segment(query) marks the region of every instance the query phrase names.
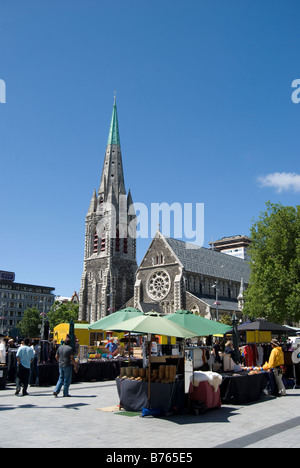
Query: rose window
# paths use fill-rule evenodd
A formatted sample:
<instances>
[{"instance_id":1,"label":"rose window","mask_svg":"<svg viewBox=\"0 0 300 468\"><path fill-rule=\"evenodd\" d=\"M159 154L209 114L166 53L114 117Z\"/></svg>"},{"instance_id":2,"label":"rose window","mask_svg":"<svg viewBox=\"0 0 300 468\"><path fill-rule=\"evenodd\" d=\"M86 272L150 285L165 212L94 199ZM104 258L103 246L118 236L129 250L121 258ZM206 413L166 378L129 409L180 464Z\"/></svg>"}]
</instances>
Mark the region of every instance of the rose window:
<instances>
[{"instance_id":1,"label":"rose window","mask_svg":"<svg viewBox=\"0 0 300 468\"><path fill-rule=\"evenodd\" d=\"M150 297L154 300L158 301L163 299L166 297L170 290L170 278L167 272L163 270L157 270L149 277L148 284L148 293Z\"/></svg>"}]
</instances>

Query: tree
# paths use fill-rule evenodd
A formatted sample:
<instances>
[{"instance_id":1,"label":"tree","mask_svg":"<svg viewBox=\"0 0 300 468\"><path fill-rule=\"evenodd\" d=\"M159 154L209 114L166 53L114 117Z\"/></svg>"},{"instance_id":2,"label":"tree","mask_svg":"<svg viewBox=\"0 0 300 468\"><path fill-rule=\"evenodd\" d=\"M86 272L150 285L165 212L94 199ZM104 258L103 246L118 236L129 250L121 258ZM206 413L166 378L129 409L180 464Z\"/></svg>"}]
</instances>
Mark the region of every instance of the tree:
<instances>
[{"instance_id":1,"label":"tree","mask_svg":"<svg viewBox=\"0 0 300 468\"><path fill-rule=\"evenodd\" d=\"M284 206L267 202L266 204L267 210L259 216L258 221L254 222L251 228L251 238L252 242L249 248L249 252L251 260L250 265L251 270L249 286L245 294L245 307L243 313L251 317L261 317L277 323L296 322L300 320L300 206Z\"/></svg>"},{"instance_id":2,"label":"tree","mask_svg":"<svg viewBox=\"0 0 300 468\"><path fill-rule=\"evenodd\" d=\"M24 311L23 319L19 322L18 327L22 336L25 337L38 338L40 335L40 327L42 323L42 318L38 309L34 307L35 308L29 308Z\"/></svg>"},{"instance_id":3,"label":"tree","mask_svg":"<svg viewBox=\"0 0 300 468\"><path fill-rule=\"evenodd\" d=\"M48 322L49 320L50 329L54 330L54 327L61 323L69 323L70 319L78 320L79 306L78 304L74 304L73 302L63 303L56 301L47 315Z\"/></svg>"},{"instance_id":4,"label":"tree","mask_svg":"<svg viewBox=\"0 0 300 468\"><path fill-rule=\"evenodd\" d=\"M227 314L223 314L221 318L220 323L227 325L232 326L232 318Z\"/></svg>"}]
</instances>

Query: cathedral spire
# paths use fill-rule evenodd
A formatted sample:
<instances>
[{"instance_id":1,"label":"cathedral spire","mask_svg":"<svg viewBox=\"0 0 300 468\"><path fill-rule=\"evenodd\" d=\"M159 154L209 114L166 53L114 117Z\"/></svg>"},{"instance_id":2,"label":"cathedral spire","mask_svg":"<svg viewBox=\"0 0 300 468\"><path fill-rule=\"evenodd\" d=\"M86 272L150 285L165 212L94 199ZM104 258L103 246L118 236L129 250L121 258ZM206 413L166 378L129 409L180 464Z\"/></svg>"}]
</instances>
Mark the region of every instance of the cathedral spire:
<instances>
[{"instance_id":1,"label":"cathedral spire","mask_svg":"<svg viewBox=\"0 0 300 468\"><path fill-rule=\"evenodd\" d=\"M118 120L117 111L116 100L114 97L114 102L112 115L104 162L100 185L98 192L98 194L105 201L112 197L118 200L120 194L126 194L124 180L123 168L120 143Z\"/></svg>"},{"instance_id":2,"label":"cathedral spire","mask_svg":"<svg viewBox=\"0 0 300 468\"><path fill-rule=\"evenodd\" d=\"M114 102L112 115L110 127L108 140L107 145L117 144L119 147L120 145L119 129L118 124L117 108L116 103L116 96L114 96Z\"/></svg>"},{"instance_id":3,"label":"cathedral spire","mask_svg":"<svg viewBox=\"0 0 300 468\"><path fill-rule=\"evenodd\" d=\"M85 236L84 267L81 282L79 319L91 322L97 321L112 311L121 309L134 294L135 273L137 269L136 254L135 217L135 213L132 207L132 199L130 191L127 197L125 186L119 132L116 99L114 99L113 109L100 184L98 192L94 191L85 220L86 225Z\"/></svg>"}]
</instances>

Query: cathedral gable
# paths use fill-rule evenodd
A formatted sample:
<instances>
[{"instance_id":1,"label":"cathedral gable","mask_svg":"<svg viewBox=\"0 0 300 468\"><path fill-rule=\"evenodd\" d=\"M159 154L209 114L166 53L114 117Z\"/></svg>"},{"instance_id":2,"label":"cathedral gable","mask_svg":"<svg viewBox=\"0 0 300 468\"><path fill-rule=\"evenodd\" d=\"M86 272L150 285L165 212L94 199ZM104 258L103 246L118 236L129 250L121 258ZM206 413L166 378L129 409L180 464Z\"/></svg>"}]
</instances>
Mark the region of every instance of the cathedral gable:
<instances>
[{"instance_id":1,"label":"cathedral gable","mask_svg":"<svg viewBox=\"0 0 300 468\"><path fill-rule=\"evenodd\" d=\"M171 250L166 244L163 238L159 237L154 238L143 259L140 265L140 268L147 268L152 267L158 265L162 265L179 264L176 257Z\"/></svg>"}]
</instances>

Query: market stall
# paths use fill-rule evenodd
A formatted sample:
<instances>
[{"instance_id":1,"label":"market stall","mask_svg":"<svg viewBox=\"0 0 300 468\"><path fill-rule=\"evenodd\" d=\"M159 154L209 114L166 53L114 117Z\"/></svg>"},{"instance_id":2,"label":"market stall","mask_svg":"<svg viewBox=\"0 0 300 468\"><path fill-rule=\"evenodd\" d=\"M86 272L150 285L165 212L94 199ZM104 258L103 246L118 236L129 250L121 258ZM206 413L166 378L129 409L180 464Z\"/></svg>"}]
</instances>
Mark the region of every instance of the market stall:
<instances>
[{"instance_id":1,"label":"market stall","mask_svg":"<svg viewBox=\"0 0 300 468\"><path fill-rule=\"evenodd\" d=\"M262 371L242 371L242 372L230 374L222 374L222 382L220 388L221 398L222 402L229 404L243 404L259 400L262 396L270 378L269 373Z\"/></svg>"},{"instance_id":2,"label":"market stall","mask_svg":"<svg viewBox=\"0 0 300 468\"><path fill-rule=\"evenodd\" d=\"M128 409L140 411L144 408L160 408L161 412L169 412L177 408L182 408L184 397L183 393L188 396L189 405L201 402L206 409L220 407L222 403L240 404L259 400L272 379L272 375L261 368L246 367L234 362L230 372L221 371L217 373L212 371L212 348L208 346L181 346L180 355L177 365L171 380L164 378L163 362L164 356L151 357L151 351L154 345L150 341L154 335L160 334L176 336L176 332L163 330L158 326L163 321L179 326L185 325L185 333L180 336L186 339L189 333L196 337L210 336L217 334L223 334L229 327L218 328L218 323L210 321L205 321L187 311L178 311L178 313L168 317L151 317L151 327L146 325L145 317L149 314L116 325L112 330L118 330L142 332L151 334L144 349L148 352L148 357L144 368L132 369L130 374L121 369L120 375L116 380L121 406ZM154 391L154 395L161 394L161 402L155 400L155 405L151 396ZM179 362L183 363L183 371L179 372ZM230 355L224 355L224 362L226 362L225 357L231 359ZM181 345L186 342L183 339Z\"/></svg>"},{"instance_id":3,"label":"market stall","mask_svg":"<svg viewBox=\"0 0 300 468\"><path fill-rule=\"evenodd\" d=\"M241 342L240 349L240 365L237 367L229 357L229 363L223 358L223 365L226 361L226 369L222 368L228 372L223 373L223 378L221 386L221 398L224 403L240 404L259 400L265 391L273 395L277 395L277 388L274 377L272 372L265 372L263 369L264 362L268 361L272 348L270 344L273 335L286 335L288 331L287 327L277 324L269 322L263 319L257 319L254 321L249 321L242 324L237 327ZM284 353L285 357L285 371L289 373L288 367L290 366L288 353ZM226 333L230 335L233 331L233 329Z\"/></svg>"},{"instance_id":4,"label":"market stall","mask_svg":"<svg viewBox=\"0 0 300 468\"><path fill-rule=\"evenodd\" d=\"M202 402L203 408L207 409L216 408L221 406L220 385L222 381L222 375L211 370L202 371L201 369L205 368L205 365L209 364L209 369L212 369L212 359L211 348L203 346L195 347L189 347L185 348L185 391L188 395L189 408L193 406L192 402Z\"/></svg>"},{"instance_id":5,"label":"market stall","mask_svg":"<svg viewBox=\"0 0 300 468\"><path fill-rule=\"evenodd\" d=\"M85 323L74 323L74 330L76 337L82 345L88 345L94 344L92 333L88 329L89 324ZM70 332L70 323L61 323L54 327L53 334L53 339L59 344L64 341L66 337Z\"/></svg>"},{"instance_id":6,"label":"market stall","mask_svg":"<svg viewBox=\"0 0 300 468\"><path fill-rule=\"evenodd\" d=\"M93 331L94 330L112 331L112 327L116 324L135 317L143 315L141 311L135 308L131 307L127 307L122 309L107 316L89 325L88 329ZM131 348L129 345L129 360L131 357ZM128 338L129 344L131 341L130 334Z\"/></svg>"},{"instance_id":7,"label":"market stall","mask_svg":"<svg viewBox=\"0 0 300 468\"><path fill-rule=\"evenodd\" d=\"M189 396L189 403L197 401L201 401L206 409L221 407L220 386L222 378L218 373L212 371L214 358L213 358L211 346L194 346L185 348L185 391ZM197 337L207 337L215 335L222 336L232 327L221 323L206 319L187 310L179 310L172 314L166 317L166 319L185 327L197 333Z\"/></svg>"},{"instance_id":8,"label":"market stall","mask_svg":"<svg viewBox=\"0 0 300 468\"><path fill-rule=\"evenodd\" d=\"M195 402L202 402L205 408L206 409L217 408L221 407L222 403L221 401L220 386L222 382L222 376L218 373L206 371L207 372L198 371L194 371L192 381L191 379L189 390L189 395L190 401Z\"/></svg>"},{"instance_id":9,"label":"market stall","mask_svg":"<svg viewBox=\"0 0 300 468\"><path fill-rule=\"evenodd\" d=\"M270 352L270 343L273 335L277 336L282 335L287 335L289 331L287 327L261 319L257 319L253 321L248 321L238 326L237 330L240 336L241 348L244 364L248 367L259 365L262 365L267 359ZM226 334L232 334L233 329L226 331Z\"/></svg>"},{"instance_id":10,"label":"market stall","mask_svg":"<svg viewBox=\"0 0 300 468\"><path fill-rule=\"evenodd\" d=\"M184 381L175 381L164 382L151 382L151 408L159 411L159 414L167 414L174 411L182 411L184 407ZM117 388L121 406L127 411L141 411L145 408L148 408L149 397L148 390L148 384L147 379L143 380L143 378L139 380L132 378L122 379L122 374L116 380Z\"/></svg>"},{"instance_id":11,"label":"market stall","mask_svg":"<svg viewBox=\"0 0 300 468\"><path fill-rule=\"evenodd\" d=\"M120 377L116 379L118 392L120 399L120 405L131 410L142 411L144 415L149 414L167 414L183 407L184 397L184 375L178 373L179 367L183 359L183 352L180 348L186 338L196 337L197 334L175 323L169 321L154 312L150 312L118 324L109 329L115 331L139 332L145 334L144 345L144 368L139 370L132 368L132 375L128 375L121 367ZM171 355L170 360L176 360L176 364L172 364L163 362L165 357L161 356L161 361L152 362L152 349L157 354L157 341L152 339L157 335L162 335L176 337L181 340L177 347L179 355Z\"/></svg>"}]
</instances>

